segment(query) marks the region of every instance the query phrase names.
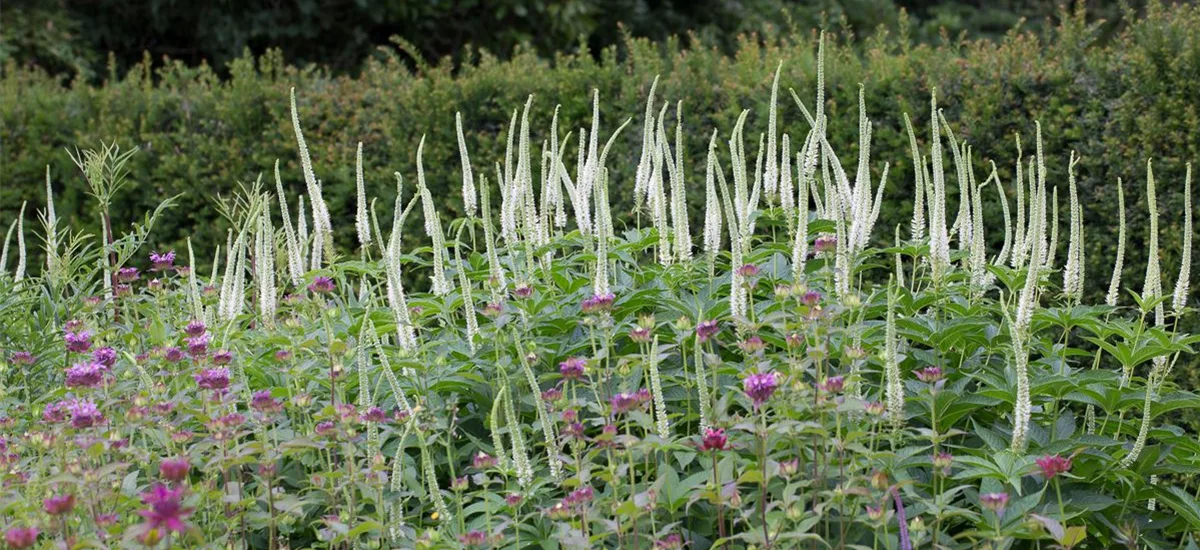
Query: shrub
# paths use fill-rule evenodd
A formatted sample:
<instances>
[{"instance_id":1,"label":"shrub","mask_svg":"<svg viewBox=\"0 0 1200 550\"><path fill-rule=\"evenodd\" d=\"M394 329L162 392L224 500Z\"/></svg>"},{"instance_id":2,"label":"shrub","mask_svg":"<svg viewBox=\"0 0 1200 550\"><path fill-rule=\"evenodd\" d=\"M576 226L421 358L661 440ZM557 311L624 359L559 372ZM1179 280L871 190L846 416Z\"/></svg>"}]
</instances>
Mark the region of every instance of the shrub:
<instances>
[{"instance_id":1,"label":"shrub","mask_svg":"<svg viewBox=\"0 0 1200 550\"><path fill-rule=\"evenodd\" d=\"M910 135L923 201L902 229L873 230L898 176L870 155L872 127L861 110L857 169L833 151L838 125L817 100L806 139L778 139L776 101L768 102L768 139L746 137L746 110L705 153L702 222L689 225L685 134L693 123L647 99L648 117L623 130L643 146L636 161L607 153L617 124L598 117L569 140L552 124L548 150L531 146L530 102L509 128L511 147L461 149L461 163L426 162L424 141L417 149L417 169L382 206L358 192L344 215L319 181L301 130L321 123L291 112L310 207L298 215L275 216L294 194L256 180L217 204L233 228L209 277L198 271L193 245L214 246L197 235L181 253L156 251L139 263L154 230L180 207L168 199L129 234L91 237L56 218L53 202L42 208L46 268L0 276L6 367L2 373L5 481L0 497L11 547L63 541L178 547L423 547L850 547L1182 547L1200 530L1200 507L1189 488L1199 454L1194 434L1171 424L1169 412L1200 410L1200 397L1173 384L1168 373L1192 354L1198 338L1176 330L1190 315L1187 264L1173 287L1159 256L1159 235L1178 221L1190 236L1192 213L1160 210L1151 163L1145 165L1146 194L1126 193L1149 207L1145 225L1121 222L1114 245L1148 234L1144 280L1124 283L1144 289L1092 306L1083 291L1101 270L1088 269L1086 244L1106 235L1087 218L1075 155L1064 166L1065 231L1050 226L1054 182L1040 129L1025 125L1030 170L1017 182L977 175L972 151L934 102L913 120L927 144ZM104 221L139 160L111 145L75 155ZM462 183L437 202L429 186L435 173ZM354 258L338 254L339 231L362 245ZM1005 205L1000 216L984 207L993 187ZM638 204L631 224L614 213L620 204ZM27 266L23 226L16 234L18 262ZM374 213L394 203L391 228ZM404 230L421 219L421 244ZM408 285L414 270L429 281ZM1091 285L1123 287L1107 277Z\"/></svg>"}]
</instances>

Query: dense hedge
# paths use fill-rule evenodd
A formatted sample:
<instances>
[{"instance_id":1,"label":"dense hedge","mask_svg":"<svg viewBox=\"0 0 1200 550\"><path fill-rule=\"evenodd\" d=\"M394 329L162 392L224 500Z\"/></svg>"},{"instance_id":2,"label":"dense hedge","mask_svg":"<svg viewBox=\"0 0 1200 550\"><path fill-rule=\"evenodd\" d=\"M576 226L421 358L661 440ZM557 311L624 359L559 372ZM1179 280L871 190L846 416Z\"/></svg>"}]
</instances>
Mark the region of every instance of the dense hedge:
<instances>
[{"instance_id":1,"label":"dense hedge","mask_svg":"<svg viewBox=\"0 0 1200 550\"><path fill-rule=\"evenodd\" d=\"M783 61L782 82L810 102L814 94L816 33L743 39L736 56L726 57L715 48L682 50L674 42L660 45L632 38L595 56L585 52L544 60L527 51L505 62L482 54L456 71L446 63L406 70L407 57L396 51L368 64L359 77L332 76L321 70L286 67L278 53L235 60L228 80L218 79L210 68L174 64L152 70L144 66L97 86L78 84L65 88L46 75L11 66L5 69L0 106L0 218L7 225L24 199L42 205L45 165L50 164L60 214L76 226L95 224L96 212L64 147L92 147L107 139L141 149L131 163L133 186L118 196L113 215L119 224L133 222L164 197L181 192L180 205L154 235L156 247L179 247L189 235L203 256L224 240L226 227L205 203L262 174L267 180L277 158L292 194L304 189L288 112L288 88L296 87L308 142L331 209L349 219L353 212L353 158L356 141L363 141L369 193L388 206L394 193L393 171L415 178L414 156L418 140L426 134L425 163L453 168L429 170L431 187L456 216L460 211L454 113L462 110L476 173L494 174L491 164L503 157L503 132L513 109L534 93L535 141L543 140L555 102L562 102L563 132L589 123L591 89L598 89L604 100L602 131L606 137L625 118L634 117L609 158L615 179L630 179L639 154L642 105L654 76L660 74L659 99L683 102L693 205L700 204L703 150L714 126L726 136L741 108L753 109L749 133L764 132L771 72ZM987 159L995 159L1011 197L1016 132L1023 134L1026 152L1032 149L1034 119L1042 122L1051 180L1065 191L1068 151L1083 155L1078 172L1088 231L1089 292L1105 288L1115 247L1117 177L1125 181L1131 227L1147 227L1143 195L1146 161L1153 158L1164 222L1164 268L1170 285L1178 268L1184 161L1200 159L1200 7L1151 8L1105 47L1091 43L1096 27L1071 16L1046 39L1013 32L1000 42L951 42L938 46L912 46L904 36L875 36L853 46L829 34L827 85L834 143L855 144L858 88L863 83L874 129L872 168L877 178L885 160L892 164L886 196L893 206L883 213L877 237L887 241L895 224L906 223L911 211L912 175L902 113L908 112L916 125L927 126L931 84L957 133L975 144L977 171L986 175ZM781 93L782 129L799 142L807 129L797 106ZM1144 265L1144 232L1133 233L1127 266ZM351 245L353 223L340 223L339 245ZM613 197L620 212L629 212L631 197ZM1124 275L1141 279L1131 266Z\"/></svg>"},{"instance_id":2,"label":"dense hedge","mask_svg":"<svg viewBox=\"0 0 1200 550\"><path fill-rule=\"evenodd\" d=\"M287 2L250 2L215 0L206 2L97 0L78 2L35 0L5 1L4 25L0 26L0 65L8 58L62 74L103 75L107 53L122 71L140 61L146 51L154 60L166 55L193 65L206 60L221 68L248 48L255 52L278 46L289 63L317 63L345 73L356 73L378 45L394 35L402 36L424 57L459 56L465 43L507 56L517 44L527 44L543 55L574 49L581 41L595 50L621 42L623 32L656 40L691 31L727 50L735 45L737 33L770 27L797 28L832 25L864 36L881 27L895 31L905 16L916 40L937 40L942 31L954 36L997 37L1023 19L1029 29L1051 24L1061 0L823 0L811 3L780 0L461 0L450 2L331 0L298 0ZM1090 18L1109 20L1105 33L1120 26L1125 4L1140 9L1146 0L1070 0L1088 4Z\"/></svg>"}]
</instances>

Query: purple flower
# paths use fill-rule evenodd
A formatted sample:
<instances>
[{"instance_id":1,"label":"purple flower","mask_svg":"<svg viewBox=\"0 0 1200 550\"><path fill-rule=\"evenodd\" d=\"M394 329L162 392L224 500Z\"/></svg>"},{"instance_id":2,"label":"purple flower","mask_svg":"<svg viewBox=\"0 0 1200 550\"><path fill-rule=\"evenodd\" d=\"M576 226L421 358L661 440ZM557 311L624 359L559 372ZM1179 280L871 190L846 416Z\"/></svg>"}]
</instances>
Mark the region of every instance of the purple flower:
<instances>
[{"instance_id":1,"label":"purple flower","mask_svg":"<svg viewBox=\"0 0 1200 550\"><path fill-rule=\"evenodd\" d=\"M226 368L213 368L203 370L199 373L195 374L194 378L200 387L204 389L215 390L222 390L227 388L230 382L229 375L229 370Z\"/></svg>"},{"instance_id":2,"label":"purple flower","mask_svg":"<svg viewBox=\"0 0 1200 550\"><path fill-rule=\"evenodd\" d=\"M288 350L279 350L275 352L274 357L277 362L284 362L289 361L292 357L292 352Z\"/></svg>"},{"instance_id":3,"label":"purple flower","mask_svg":"<svg viewBox=\"0 0 1200 550\"><path fill-rule=\"evenodd\" d=\"M104 418L93 401L86 400L75 400L66 406L71 415L71 423L74 428L81 429L91 427L100 424L104 422Z\"/></svg>"},{"instance_id":4,"label":"purple flower","mask_svg":"<svg viewBox=\"0 0 1200 550\"><path fill-rule=\"evenodd\" d=\"M176 459L165 459L160 463L159 472L161 477L173 482L180 482L186 478L191 468L189 461L185 458L178 458Z\"/></svg>"},{"instance_id":5,"label":"purple flower","mask_svg":"<svg viewBox=\"0 0 1200 550\"><path fill-rule=\"evenodd\" d=\"M266 390L261 390L253 392L251 399L250 408L260 413L265 414L275 413L281 411L283 407L283 403L272 397L270 391Z\"/></svg>"},{"instance_id":6,"label":"purple flower","mask_svg":"<svg viewBox=\"0 0 1200 550\"><path fill-rule=\"evenodd\" d=\"M634 342L643 343L647 343L651 341L652 333L649 328L641 327L636 327L630 330L630 337Z\"/></svg>"},{"instance_id":7,"label":"purple flower","mask_svg":"<svg viewBox=\"0 0 1200 550\"><path fill-rule=\"evenodd\" d=\"M836 250L838 241L836 235L821 235L816 238L814 242L814 249L816 253L832 252Z\"/></svg>"},{"instance_id":8,"label":"purple flower","mask_svg":"<svg viewBox=\"0 0 1200 550\"><path fill-rule=\"evenodd\" d=\"M111 367L114 365L117 358L117 353L112 347L103 347L93 351L92 357L94 362L99 363L106 367Z\"/></svg>"},{"instance_id":9,"label":"purple flower","mask_svg":"<svg viewBox=\"0 0 1200 550\"><path fill-rule=\"evenodd\" d=\"M641 400L634 394L621 392L614 395L610 398L610 403L615 414L623 414L631 410L635 407L641 404Z\"/></svg>"},{"instance_id":10,"label":"purple flower","mask_svg":"<svg viewBox=\"0 0 1200 550\"><path fill-rule=\"evenodd\" d=\"M163 528L170 532L183 532L187 530L187 526L184 520L191 515L192 509L182 506L184 488L171 489L160 483L156 483L150 490L142 495L142 502L148 507L137 512L146 520L144 526L147 531Z\"/></svg>"},{"instance_id":11,"label":"purple flower","mask_svg":"<svg viewBox=\"0 0 1200 550\"><path fill-rule=\"evenodd\" d=\"M770 372L751 374L744 381L744 391L751 399L756 410L771 397L777 388L778 384L777 375L774 371Z\"/></svg>"},{"instance_id":12,"label":"purple flower","mask_svg":"<svg viewBox=\"0 0 1200 550\"><path fill-rule=\"evenodd\" d=\"M586 373L586 360L579 357L575 357L567 359L559 364L560 374L566 379L573 380L577 380L583 377Z\"/></svg>"},{"instance_id":13,"label":"purple flower","mask_svg":"<svg viewBox=\"0 0 1200 550\"><path fill-rule=\"evenodd\" d=\"M71 494L54 496L43 500L44 509L47 514L54 516L62 515L70 512L75 507L75 496Z\"/></svg>"},{"instance_id":14,"label":"purple flower","mask_svg":"<svg viewBox=\"0 0 1200 550\"><path fill-rule=\"evenodd\" d=\"M704 431L700 448L703 451L721 451L727 449L727 437L723 429L717 428L709 428Z\"/></svg>"},{"instance_id":15,"label":"purple flower","mask_svg":"<svg viewBox=\"0 0 1200 550\"><path fill-rule=\"evenodd\" d=\"M1053 478L1060 474L1068 472L1071 468L1072 463L1071 458L1058 455L1048 455L1035 460L1042 473L1044 478L1048 480Z\"/></svg>"},{"instance_id":16,"label":"purple flower","mask_svg":"<svg viewBox=\"0 0 1200 550\"><path fill-rule=\"evenodd\" d=\"M317 276L309 286L307 287L309 291L321 294L325 294L333 292L335 288L335 283L331 278L323 276Z\"/></svg>"},{"instance_id":17,"label":"purple flower","mask_svg":"<svg viewBox=\"0 0 1200 550\"><path fill-rule=\"evenodd\" d=\"M58 401L60 402L49 403L44 407L42 417L44 422L53 424L61 422L66 419L66 414L68 410L69 403L65 401Z\"/></svg>"},{"instance_id":18,"label":"purple flower","mask_svg":"<svg viewBox=\"0 0 1200 550\"><path fill-rule=\"evenodd\" d=\"M656 541L654 547L655 549L662 550L679 550L683 548L683 540L680 534L676 533L673 533L663 538Z\"/></svg>"},{"instance_id":19,"label":"purple flower","mask_svg":"<svg viewBox=\"0 0 1200 550\"><path fill-rule=\"evenodd\" d=\"M64 340L68 351L76 353L85 353L91 348L92 344L91 340L92 336L91 332L87 330L72 331L68 330L64 335Z\"/></svg>"},{"instance_id":20,"label":"purple flower","mask_svg":"<svg viewBox=\"0 0 1200 550\"><path fill-rule=\"evenodd\" d=\"M137 268L133 267L123 267L118 270L116 276L117 280L123 283L129 283L135 281L139 278L139 272Z\"/></svg>"},{"instance_id":21,"label":"purple flower","mask_svg":"<svg viewBox=\"0 0 1200 550\"><path fill-rule=\"evenodd\" d=\"M744 264L737 269L737 274L744 278L750 278L757 277L760 273L760 269L757 265L753 264Z\"/></svg>"},{"instance_id":22,"label":"purple flower","mask_svg":"<svg viewBox=\"0 0 1200 550\"><path fill-rule=\"evenodd\" d=\"M177 363L184 359L184 353L180 348L173 346L163 349L163 356L168 362Z\"/></svg>"},{"instance_id":23,"label":"purple flower","mask_svg":"<svg viewBox=\"0 0 1200 550\"><path fill-rule=\"evenodd\" d=\"M503 311L503 301L498 301L496 302L490 302L485 305L482 310L483 315L490 318L498 317Z\"/></svg>"},{"instance_id":24,"label":"purple flower","mask_svg":"<svg viewBox=\"0 0 1200 550\"><path fill-rule=\"evenodd\" d=\"M480 451L473 457L473 467L478 470L486 470L495 467L499 461L496 458L489 455L482 451Z\"/></svg>"},{"instance_id":25,"label":"purple flower","mask_svg":"<svg viewBox=\"0 0 1200 550\"><path fill-rule=\"evenodd\" d=\"M813 290L808 290L802 295L800 300L803 305L810 307L816 306L820 303L822 296L820 292Z\"/></svg>"},{"instance_id":26,"label":"purple flower","mask_svg":"<svg viewBox=\"0 0 1200 550\"><path fill-rule=\"evenodd\" d=\"M980 504L986 509L995 512L997 516L1003 516L1009 497L1007 493L988 493L980 495Z\"/></svg>"},{"instance_id":27,"label":"purple flower","mask_svg":"<svg viewBox=\"0 0 1200 550\"><path fill-rule=\"evenodd\" d=\"M75 364L66 370L66 387L88 387L90 388L98 386L103 382L104 375L107 370L105 366L99 363L91 362Z\"/></svg>"},{"instance_id":28,"label":"purple flower","mask_svg":"<svg viewBox=\"0 0 1200 550\"><path fill-rule=\"evenodd\" d=\"M337 429L335 424L331 421L325 421L318 423L315 427L315 431L317 435L322 436L329 436L335 434Z\"/></svg>"},{"instance_id":29,"label":"purple flower","mask_svg":"<svg viewBox=\"0 0 1200 550\"><path fill-rule=\"evenodd\" d=\"M185 326L184 331L187 335L195 337L206 333L206 326L204 322L200 320L192 320Z\"/></svg>"},{"instance_id":30,"label":"purple flower","mask_svg":"<svg viewBox=\"0 0 1200 550\"><path fill-rule=\"evenodd\" d=\"M835 376L826 379L824 382L820 383L820 389L828 393L834 394L841 393L844 387L844 376Z\"/></svg>"},{"instance_id":31,"label":"purple flower","mask_svg":"<svg viewBox=\"0 0 1200 550\"><path fill-rule=\"evenodd\" d=\"M12 527L5 532L4 539L6 544L10 547L16 549L21 549L30 548L36 543L40 530L34 527Z\"/></svg>"},{"instance_id":32,"label":"purple flower","mask_svg":"<svg viewBox=\"0 0 1200 550\"><path fill-rule=\"evenodd\" d=\"M467 547L482 547L488 544L487 536L483 531L473 530L458 536L458 539L461 544Z\"/></svg>"},{"instance_id":33,"label":"purple flower","mask_svg":"<svg viewBox=\"0 0 1200 550\"><path fill-rule=\"evenodd\" d=\"M152 264L151 271L162 271L172 268L176 257L176 253L172 250L162 254L155 252L150 253L150 260Z\"/></svg>"},{"instance_id":34,"label":"purple flower","mask_svg":"<svg viewBox=\"0 0 1200 550\"><path fill-rule=\"evenodd\" d=\"M928 366L916 372L917 378L923 382L928 383L935 383L943 378L942 368L935 366Z\"/></svg>"},{"instance_id":35,"label":"purple flower","mask_svg":"<svg viewBox=\"0 0 1200 550\"><path fill-rule=\"evenodd\" d=\"M206 334L201 334L197 336L190 337L185 339L188 354L194 357L204 356L207 352L209 343L209 336Z\"/></svg>"},{"instance_id":36,"label":"purple flower","mask_svg":"<svg viewBox=\"0 0 1200 550\"><path fill-rule=\"evenodd\" d=\"M737 344L746 354L757 354L765 349L765 342L757 335L752 335L741 342Z\"/></svg>"},{"instance_id":37,"label":"purple flower","mask_svg":"<svg viewBox=\"0 0 1200 550\"><path fill-rule=\"evenodd\" d=\"M364 422L377 423L384 423L387 419L387 414L380 407L371 407L366 412L362 413L361 418Z\"/></svg>"},{"instance_id":38,"label":"purple flower","mask_svg":"<svg viewBox=\"0 0 1200 550\"><path fill-rule=\"evenodd\" d=\"M214 353L211 358L214 365L226 365L232 362L233 357L232 352L222 349Z\"/></svg>"},{"instance_id":39,"label":"purple flower","mask_svg":"<svg viewBox=\"0 0 1200 550\"><path fill-rule=\"evenodd\" d=\"M586 314L591 314L611 311L615 300L615 296L612 292L605 294L597 294L584 300L581 304L582 311Z\"/></svg>"},{"instance_id":40,"label":"purple flower","mask_svg":"<svg viewBox=\"0 0 1200 550\"><path fill-rule=\"evenodd\" d=\"M16 351L11 356L11 362L16 365L26 366L31 365L35 362L34 356L29 351Z\"/></svg>"},{"instance_id":41,"label":"purple flower","mask_svg":"<svg viewBox=\"0 0 1200 550\"><path fill-rule=\"evenodd\" d=\"M528 298L532 295L533 291L532 287L526 284L520 284L515 287L513 292L515 297L519 299L524 299Z\"/></svg>"},{"instance_id":42,"label":"purple flower","mask_svg":"<svg viewBox=\"0 0 1200 550\"><path fill-rule=\"evenodd\" d=\"M707 320L698 324L696 328L696 334L699 342L705 342L720 331L719 323L715 320Z\"/></svg>"}]
</instances>

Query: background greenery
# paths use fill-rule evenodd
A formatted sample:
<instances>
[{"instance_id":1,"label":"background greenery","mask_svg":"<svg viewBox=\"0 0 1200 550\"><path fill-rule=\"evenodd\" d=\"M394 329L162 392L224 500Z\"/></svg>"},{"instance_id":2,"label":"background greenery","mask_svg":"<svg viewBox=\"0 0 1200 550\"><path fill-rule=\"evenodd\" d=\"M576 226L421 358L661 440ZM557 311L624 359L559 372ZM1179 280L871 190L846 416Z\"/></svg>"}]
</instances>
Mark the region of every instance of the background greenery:
<instances>
[{"instance_id":1,"label":"background greenery","mask_svg":"<svg viewBox=\"0 0 1200 550\"><path fill-rule=\"evenodd\" d=\"M576 49L581 41L594 51L622 42L622 32L661 41L672 35L694 35L729 52L736 50L738 33L773 28L837 28L865 36L878 28L899 29L902 11L912 16L913 37L922 41L936 40L941 34L998 37L1025 18L1027 28L1042 29L1055 17L1060 0L571 0L328 0L180 2L176 0L20 0L5 2L0 33L0 59L11 58L22 64L35 64L63 75L78 75L94 80L106 73L107 53L121 71L148 57L157 61L166 56L194 65L207 61L221 71L247 47L256 53L278 46L289 64L317 63L341 72L357 72L379 44L386 44L390 36L402 36L429 60L451 55L461 62L467 43L507 57L515 45L527 43L543 56ZM1110 32L1119 26L1124 14L1120 3L1109 0L1087 0L1091 17L1108 19ZM1127 4L1140 8L1146 0L1130 0Z\"/></svg>"}]
</instances>

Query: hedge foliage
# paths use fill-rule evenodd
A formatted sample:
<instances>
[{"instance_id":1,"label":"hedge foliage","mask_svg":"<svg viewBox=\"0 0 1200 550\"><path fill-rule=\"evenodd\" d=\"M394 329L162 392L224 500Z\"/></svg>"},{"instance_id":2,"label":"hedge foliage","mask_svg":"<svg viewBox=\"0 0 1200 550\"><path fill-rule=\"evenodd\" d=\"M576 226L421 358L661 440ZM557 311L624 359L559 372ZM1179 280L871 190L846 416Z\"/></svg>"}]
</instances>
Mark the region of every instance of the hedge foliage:
<instances>
[{"instance_id":1,"label":"hedge foliage","mask_svg":"<svg viewBox=\"0 0 1200 550\"><path fill-rule=\"evenodd\" d=\"M533 93L534 142L545 139L554 105L559 102L562 132L589 125L593 88L603 97L602 132L606 136L627 118L634 119L613 148L615 179L630 179L640 150L643 104L655 75L661 75L657 97L664 101L682 101L693 211L701 204L704 150L714 126L727 134L741 109L752 109L748 134L764 131L772 72L782 62L781 84L810 99L815 87L817 32L798 34L742 37L735 56L724 56L717 47L684 49L674 40L659 44L632 38L598 53L561 54L550 61L524 50L505 61L474 51L466 65L412 63L405 51L389 50L354 77L286 65L278 51L233 61L228 79L218 78L212 68L143 64L98 86L76 83L65 88L45 73L9 65L0 86L5 101L0 102L0 219L7 226L23 201L31 201L26 227L33 227L33 207L44 203L45 166L49 163L59 214L75 226L97 226L97 215L80 174L64 149L112 141L141 150L130 163L132 185L117 198L113 215L118 224L129 223L167 196L181 194L179 207L154 233L158 248L180 247L189 236L203 257L224 241L227 228L208 203L261 175L269 181L276 158L291 196L304 190L288 109L289 88L296 87L305 134L331 210L348 218L353 215L355 145L363 141L367 191L390 208L395 171L415 179L415 145L426 135L425 164L452 168L427 170L432 190L455 216L461 213L454 113L461 110L475 173L494 174L493 162L503 157L503 134L514 109ZM1083 156L1077 172L1086 218L1089 293L1103 292L1115 252L1116 180L1124 181L1130 227L1147 227L1143 192L1146 163L1153 158L1164 222L1163 265L1172 281L1180 258L1184 163L1200 157L1200 8L1151 5L1116 38L1095 44L1099 23L1088 23L1082 13L1064 14L1063 24L1044 37L1013 31L1000 41L947 41L939 45L914 45L906 32L874 35L855 44L835 33L827 33L827 113L842 123L832 125L832 144L856 144L857 95L862 84L874 129L874 157L893 161L877 239L888 243L895 225L908 223L914 186L902 114L909 113L916 127L927 126L928 98L933 86L956 133L973 143L978 172L986 173L988 158L994 158L1012 201L1017 132L1031 151L1035 119L1042 125L1052 182L1065 190L1067 158L1071 149ZM801 142L808 126L788 94L781 93L781 130ZM1141 279L1134 266L1144 265L1144 234L1134 233L1124 276ZM342 223L337 243L349 248L353 224ZM615 211L630 213L632 197L613 197Z\"/></svg>"}]
</instances>

